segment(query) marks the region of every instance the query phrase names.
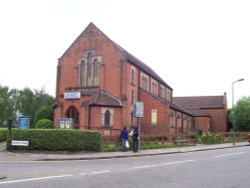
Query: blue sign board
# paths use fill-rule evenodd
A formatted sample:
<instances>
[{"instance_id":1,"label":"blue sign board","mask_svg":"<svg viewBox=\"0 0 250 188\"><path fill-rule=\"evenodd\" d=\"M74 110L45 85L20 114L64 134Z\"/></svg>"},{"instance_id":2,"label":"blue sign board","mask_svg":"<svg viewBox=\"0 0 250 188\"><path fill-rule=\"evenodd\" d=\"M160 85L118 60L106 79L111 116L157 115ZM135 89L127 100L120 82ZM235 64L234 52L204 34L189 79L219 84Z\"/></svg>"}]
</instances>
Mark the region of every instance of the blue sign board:
<instances>
[{"instance_id":1,"label":"blue sign board","mask_svg":"<svg viewBox=\"0 0 250 188\"><path fill-rule=\"evenodd\" d=\"M29 128L29 116L19 116L18 119L18 128L22 128L25 129Z\"/></svg>"}]
</instances>

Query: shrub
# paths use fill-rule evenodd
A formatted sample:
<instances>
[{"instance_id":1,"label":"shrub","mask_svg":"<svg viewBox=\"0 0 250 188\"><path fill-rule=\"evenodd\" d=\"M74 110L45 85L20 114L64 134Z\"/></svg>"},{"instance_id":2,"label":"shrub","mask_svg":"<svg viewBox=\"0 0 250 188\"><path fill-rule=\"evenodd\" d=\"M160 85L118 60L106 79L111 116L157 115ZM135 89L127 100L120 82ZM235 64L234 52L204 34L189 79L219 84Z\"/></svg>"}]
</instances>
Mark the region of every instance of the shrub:
<instances>
[{"instance_id":1,"label":"shrub","mask_svg":"<svg viewBox=\"0 0 250 188\"><path fill-rule=\"evenodd\" d=\"M0 142L3 141L7 140L6 139L6 137L8 130L7 128L0 128Z\"/></svg>"},{"instance_id":2,"label":"shrub","mask_svg":"<svg viewBox=\"0 0 250 188\"><path fill-rule=\"evenodd\" d=\"M43 106L39 109L36 111L34 120L35 124L40 120L44 119L48 119L52 121L53 119L53 107L48 105L45 105Z\"/></svg>"},{"instance_id":3,"label":"shrub","mask_svg":"<svg viewBox=\"0 0 250 188\"><path fill-rule=\"evenodd\" d=\"M95 131L79 130L45 129L12 129L12 133L7 135L7 143L8 149L21 149L21 147L17 147L10 146L11 140L22 140L29 141L29 148L31 150L55 150L53 151L62 150L73 150L77 151L81 150L88 151L101 151L101 136L99 132ZM28 148L22 147L27 150Z\"/></svg>"},{"instance_id":4,"label":"shrub","mask_svg":"<svg viewBox=\"0 0 250 188\"><path fill-rule=\"evenodd\" d=\"M43 119L39 120L35 125L35 128L38 129L52 129L53 127L53 122L51 120L47 119Z\"/></svg>"}]
</instances>

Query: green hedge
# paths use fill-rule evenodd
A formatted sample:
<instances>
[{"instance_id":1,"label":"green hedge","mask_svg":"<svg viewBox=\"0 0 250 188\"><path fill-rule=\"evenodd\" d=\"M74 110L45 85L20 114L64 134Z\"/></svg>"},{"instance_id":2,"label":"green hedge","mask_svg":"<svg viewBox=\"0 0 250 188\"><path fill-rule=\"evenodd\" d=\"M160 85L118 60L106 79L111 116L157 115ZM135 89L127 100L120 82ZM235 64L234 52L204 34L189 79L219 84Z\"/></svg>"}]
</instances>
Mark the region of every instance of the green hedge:
<instances>
[{"instance_id":1,"label":"green hedge","mask_svg":"<svg viewBox=\"0 0 250 188\"><path fill-rule=\"evenodd\" d=\"M42 150L51 150L55 151L60 150L72 150L77 151L81 150L88 151L101 151L101 137L100 133L96 131L78 130L73 130L51 129L12 129L12 132L9 134L7 134L7 143L8 149L19 149ZM22 147L18 147L10 146L11 140L20 140L29 141L29 148Z\"/></svg>"},{"instance_id":2,"label":"green hedge","mask_svg":"<svg viewBox=\"0 0 250 188\"><path fill-rule=\"evenodd\" d=\"M38 129L52 129L53 127L53 122L51 120L47 119L42 119L36 122L38 123L35 124L35 128Z\"/></svg>"},{"instance_id":3,"label":"green hedge","mask_svg":"<svg viewBox=\"0 0 250 188\"><path fill-rule=\"evenodd\" d=\"M6 137L8 130L7 128L0 128L0 142L7 140L6 139Z\"/></svg>"}]
</instances>

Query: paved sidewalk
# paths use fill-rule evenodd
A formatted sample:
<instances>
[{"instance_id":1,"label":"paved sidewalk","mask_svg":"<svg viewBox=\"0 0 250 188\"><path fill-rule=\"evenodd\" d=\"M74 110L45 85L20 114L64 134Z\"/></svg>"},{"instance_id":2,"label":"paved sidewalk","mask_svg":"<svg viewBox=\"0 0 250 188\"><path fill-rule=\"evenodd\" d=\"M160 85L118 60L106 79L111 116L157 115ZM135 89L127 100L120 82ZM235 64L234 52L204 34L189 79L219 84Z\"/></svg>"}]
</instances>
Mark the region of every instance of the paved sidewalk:
<instances>
[{"instance_id":1,"label":"paved sidewalk","mask_svg":"<svg viewBox=\"0 0 250 188\"><path fill-rule=\"evenodd\" d=\"M153 149L147 150L141 150L141 151L137 153L133 153L132 151L122 152L85 152L63 153L59 154L49 153L28 153L14 152L10 152L5 150L5 143L0 143L0 162L3 161L30 161L63 160L81 160L102 159L113 158L134 157L145 156L165 154L181 153L188 152L193 152L198 151L228 148L246 146L250 144L247 142L239 142L234 145L231 143L222 144L208 145L203 145L198 144L194 146L181 147L171 148Z\"/></svg>"}]
</instances>

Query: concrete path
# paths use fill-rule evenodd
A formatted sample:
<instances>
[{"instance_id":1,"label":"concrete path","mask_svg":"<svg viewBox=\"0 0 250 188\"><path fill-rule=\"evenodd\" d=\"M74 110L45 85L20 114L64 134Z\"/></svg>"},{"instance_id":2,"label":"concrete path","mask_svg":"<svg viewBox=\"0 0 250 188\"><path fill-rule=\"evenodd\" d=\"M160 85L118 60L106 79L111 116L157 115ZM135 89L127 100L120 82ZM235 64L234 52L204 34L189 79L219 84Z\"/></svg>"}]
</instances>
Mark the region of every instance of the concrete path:
<instances>
[{"instance_id":1,"label":"concrete path","mask_svg":"<svg viewBox=\"0 0 250 188\"><path fill-rule=\"evenodd\" d=\"M58 160L83 160L100 159L113 158L134 157L145 156L165 154L191 152L207 150L220 149L226 148L246 146L250 144L247 142L239 142L234 145L231 143L222 144L208 145L198 144L194 146L183 147L169 148L142 150L141 151L137 153L133 153L132 151L122 152L87 152L57 153L39 153L10 152L5 150L6 146L4 142L0 143L0 162L3 161L35 161Z\"/></svg>"}]
</instances>

